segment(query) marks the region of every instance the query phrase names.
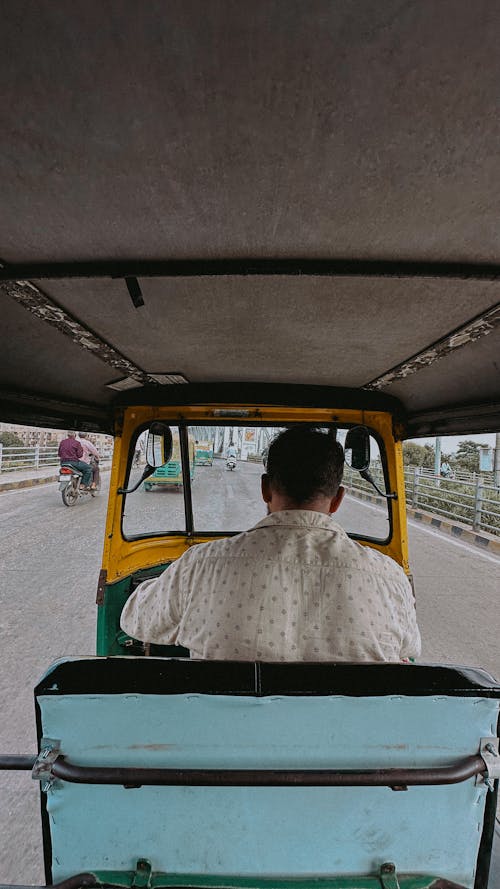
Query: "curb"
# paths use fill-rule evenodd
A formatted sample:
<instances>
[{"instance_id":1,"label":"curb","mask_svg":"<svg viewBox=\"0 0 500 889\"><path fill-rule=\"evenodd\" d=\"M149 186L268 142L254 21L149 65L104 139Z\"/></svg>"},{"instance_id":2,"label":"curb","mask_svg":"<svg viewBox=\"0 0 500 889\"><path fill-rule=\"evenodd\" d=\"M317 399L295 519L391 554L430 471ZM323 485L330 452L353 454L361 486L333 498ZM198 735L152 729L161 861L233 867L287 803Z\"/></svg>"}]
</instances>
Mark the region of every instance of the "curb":
<instances>
[{"instance_id":1,"label":"curb","mask_svg":"<svg viewBox=\"0 0 500 889\"><path fill-rule=\"evenodd\" d=\"M56 475L22 479L15 481L0 482L0 494L2 493L24 488L28 488L45 484L57 482L59 479L59 472ZM101 468L101 472L110 471L110 466Z\"/></svg>"},{"instance_id":2,"label":"curb","mask_svg":"<svg viewBox=\"0 0 500 889\"><path fill-rule=\"evenodd\" d=\"M55 475L51 476L37 478L25 479L9 482L0 482L0 493L7 492L13 490L37 486L58 481L59 475Z\"/></svg>"},{"instance_id":3,"label":"curb","mask_svg":"<svg viewBox=\"0 0 500 889\"><path fill-rule=\"evenodd\" d=\"M483 532L477 532L467 525L428 513L420 509L407 506L406 510L408 518L412 518L416 521L430 526L456 539L472 544L485 551L500 555L500 537ZM383 502L382 498L349 488L347 493L357 499L364 500L380 506Z\"/></svg>"},{"instance_id":4,"label":"curb","mask_svg":"<svg viewBox=\"0 0 500 889\"><path fill-rule=\"evenodd\" d=\"M483 550L500 555L500 538L487 534L487 532L476 532L471 527L428 513L422 511L411 507L407 507L407 515L417 521L435 528L458 540L462 540L472 544Z\"/></svg>"}]
</instances>

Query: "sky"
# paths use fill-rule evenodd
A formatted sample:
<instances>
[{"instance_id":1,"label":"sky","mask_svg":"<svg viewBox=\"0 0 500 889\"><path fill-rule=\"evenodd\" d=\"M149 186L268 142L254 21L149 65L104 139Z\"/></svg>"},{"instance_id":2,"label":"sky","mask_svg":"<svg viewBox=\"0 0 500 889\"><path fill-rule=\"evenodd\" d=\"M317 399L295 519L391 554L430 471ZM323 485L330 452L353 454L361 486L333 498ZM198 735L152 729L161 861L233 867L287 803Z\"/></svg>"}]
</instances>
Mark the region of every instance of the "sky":
<instances>
[{"instance_id":1,"label":"sky","mask_svg":"<svg viewBox=\"0 0 500 889\"><path fill-rule=\"evenodd\" d=\"M456 452L460 441L467 440L473 441L479 444L486 444L492 447L495 447L495 433L489 434L474 435L444 436L441 437L441 451L447 453L451 454ZM435 438L420 438L411 440L414 442L423 445L428 444L435 445Z\"/></svg>"}]
</instances>

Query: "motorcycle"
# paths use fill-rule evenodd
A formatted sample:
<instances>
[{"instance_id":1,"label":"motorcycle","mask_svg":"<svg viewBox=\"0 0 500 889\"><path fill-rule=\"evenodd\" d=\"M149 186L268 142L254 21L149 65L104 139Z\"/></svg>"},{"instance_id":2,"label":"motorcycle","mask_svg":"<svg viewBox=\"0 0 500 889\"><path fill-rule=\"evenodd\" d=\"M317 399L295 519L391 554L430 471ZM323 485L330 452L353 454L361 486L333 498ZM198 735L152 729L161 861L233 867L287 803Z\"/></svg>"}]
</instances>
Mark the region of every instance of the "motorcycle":
<instances>
[{"instance_id":1,"label":"motorcycle","mask_svg":"<svg viewBox=\"0 0 500 889\"><path fill-rule=\"evenodd\" d=\"M236 458L231 455L226 458L226 469L232 471L236 468Z\"/></svg>"},{"instance_id":2,"label":"motorcycle","mask_svg":"<svg viewBox=\"0 0 500 889\"><path fill-rule=\"evenodd\" d=\"M82 473L78 470L68 464L62 463L60 468L59 481L59 489L61 492L63 503L69 507L75 505L79 497L89 495L94 498L100 489L100 476L98 466L98 460L94 458L90 464L96 464L96 471L94 474L94 480L95 488L85 489L81 487Z\"/></svg>"}]
</instances>

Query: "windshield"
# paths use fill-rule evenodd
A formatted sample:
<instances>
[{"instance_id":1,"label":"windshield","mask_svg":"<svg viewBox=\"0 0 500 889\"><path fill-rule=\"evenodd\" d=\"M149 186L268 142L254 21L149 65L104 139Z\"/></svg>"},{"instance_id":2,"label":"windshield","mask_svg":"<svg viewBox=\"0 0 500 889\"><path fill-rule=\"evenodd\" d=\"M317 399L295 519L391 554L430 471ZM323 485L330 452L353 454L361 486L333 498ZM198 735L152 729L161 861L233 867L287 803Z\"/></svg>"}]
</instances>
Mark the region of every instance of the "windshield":
<instances>
[{"instance_id":1,"label":"windshield","mask_svg":"<svg viewBox=\"0 0 500 889\"><path fill-rule=\"evenodd\" d=\"M193 529L196 534L216 534L243 531L257 523L267 512L260 492L260 478L265 469L269 445L284 427L226 425L188 426L189 468L182 466L179 427L171 426L174 444L171 460L143 482L136 491L124 497L123 532L125 538L180 533L184 534L187 530L184 490L184 479L188 471L190 480ZM390 526L387 502L359 474L345 466L344 479L347 495L334 518L350 535L383 541L389 538ZM386 490L382 445L372 433L370 439L371 474L381 491ZM136 443L127 486L137 484L145 465L143 435ZM343 445L348 427L336 429L337 440Z\"/></svg>"}]
</instances>

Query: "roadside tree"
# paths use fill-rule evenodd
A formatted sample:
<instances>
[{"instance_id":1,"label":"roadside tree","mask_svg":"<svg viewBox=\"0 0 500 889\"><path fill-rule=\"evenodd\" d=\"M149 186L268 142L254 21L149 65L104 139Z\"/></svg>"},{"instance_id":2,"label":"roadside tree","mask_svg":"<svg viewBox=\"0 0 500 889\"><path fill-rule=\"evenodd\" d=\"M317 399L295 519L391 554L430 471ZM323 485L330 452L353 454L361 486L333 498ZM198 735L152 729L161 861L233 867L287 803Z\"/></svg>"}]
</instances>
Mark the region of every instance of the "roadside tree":
<instances>
[{"instance_id":1,"label":"roadside tree","mask_svg":"<svg viewBox=\"0 0 500 889\"><path fill-rule=\"evenodd\" d=\"M23 441L15 433L8 431L0 433L0 444L6 447L23 447L24 445Z\"/></svg>"},{"instance_id":2,"label":"roadside tree","mask_svg":"<svg viewBox=\"0 0 500 889\"><path fill-rule=\"evenodd\" d=\"M455 457L455 466L465 471L473 473L479 472L479 455L480 447L476 442L469 440L464 440L459 443Z\"/></svg>"}]
</instances>

